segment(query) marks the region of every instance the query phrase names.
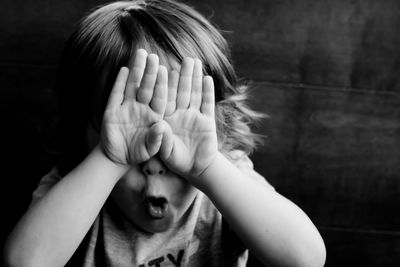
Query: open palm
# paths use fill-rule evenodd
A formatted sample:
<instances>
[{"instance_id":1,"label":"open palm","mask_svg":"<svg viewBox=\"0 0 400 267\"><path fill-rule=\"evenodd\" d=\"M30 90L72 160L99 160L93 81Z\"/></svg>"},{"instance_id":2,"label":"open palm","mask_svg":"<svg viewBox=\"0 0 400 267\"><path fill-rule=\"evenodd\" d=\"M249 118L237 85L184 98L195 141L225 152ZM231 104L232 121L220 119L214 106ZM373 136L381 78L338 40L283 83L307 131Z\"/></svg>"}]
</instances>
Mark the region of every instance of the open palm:
<instances>
[{"instance_id":1,"label":"open palm","mask_svg":"<svg viewBox=\"0 0 400 267\"><path fill-rule=\"evenodd\" d=\"M166 112L164 119L170 127L172 134L169 153L164 153L162 157L166 164L175 171L187 177L197 177L209 166L217 153L217 139L214 115L214 88L212 79L209 75L203 78L201 64L200 60L185 59L182 65L180 74L174 73L170 74L168 102ZM168 143L163 145L168 146Z\"/></svg>"},{"instance_id":2,"label":"open palm","mask_svg":"<svg viewBox=\"0 0 400 267\"><path fill-rule=\"evenodd\" d=\"M122 68L115 83L108 102L103 118L101 144L103 149L108 157L114 162L124 164L135 164L143 162L149 159L157 153L160 147L161 143L162 132L164 127L163 118L167 101L167 71L165 67L158 64L158 57L155 55L149 55L143 50L138 50L132 67L129 73L128 68Z\"/></svg>"},{"instance_id":3,"label":"open palm","mask_svg":"<svg viewBox=\"0 0 400 267\"><path fill-rule=\"evenodd\" d=\"M197 176L205 170L211 162L217 151L217 145L215 124L214 119L209 117L194 109L190 108L186 110L177 110L172 115L165 118L170 126L173 133L174 150L170 159L169 163L173 165L173 168L185 173L192 173Z\"/></svg>"},{"instance_id":4,"label":"open palm","mask_svg":"<svg viewBox=\"0 0 400 267\"><path fill-rule=\"evenodd\" d=\"M115 162L126 164L129 163L139 163L147 160L154 154L146 148L146 138L151 132L150 127L162 119L162 115L155 112L147 105L134 101L129 101L128 103L124 103L118 110L108 110L105 114L105 122L103 125L103 130L108 133L105 137L104 143L107 143L108 150Z\"/></svg>"}]
</instances>

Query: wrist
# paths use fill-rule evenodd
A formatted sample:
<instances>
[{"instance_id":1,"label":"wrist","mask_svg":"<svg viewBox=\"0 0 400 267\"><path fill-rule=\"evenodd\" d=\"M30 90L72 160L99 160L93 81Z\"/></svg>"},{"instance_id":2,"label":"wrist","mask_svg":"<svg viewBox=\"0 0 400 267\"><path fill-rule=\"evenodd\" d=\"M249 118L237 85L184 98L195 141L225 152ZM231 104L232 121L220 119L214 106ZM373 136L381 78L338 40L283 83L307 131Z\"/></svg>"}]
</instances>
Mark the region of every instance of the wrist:
<instances>
[{"instance_id":1,"label":"wrist","mask_svg":"<svg viewBox=\"0 0 400 267\"><path fill-rule=\"evenodd\" d=\"M127 164L118 163L114 161L109 157L107 155L104 151L100 145L96 145L91 152L88 157L98 161L101 165L107 168L113 173L114 173L113 177L115 177L118 181L120 177L121 178L124 173L128 171L129 167Z\"/></svg>"},{"instance_id":2,"label":"wrist","mask_svg":"<svg viewBox=\"0 0 400 267\"><path fill-rule=\"evenodd\" d=\"M217 180L221 175L221 169L228 167L232 167L228 165L231 164L226 158L223 154L218 151L211 163L198 177L196 180L198 184L194 185L202 191L206 193L210 187L212 187Z\"/></svg>"}]
</instances>

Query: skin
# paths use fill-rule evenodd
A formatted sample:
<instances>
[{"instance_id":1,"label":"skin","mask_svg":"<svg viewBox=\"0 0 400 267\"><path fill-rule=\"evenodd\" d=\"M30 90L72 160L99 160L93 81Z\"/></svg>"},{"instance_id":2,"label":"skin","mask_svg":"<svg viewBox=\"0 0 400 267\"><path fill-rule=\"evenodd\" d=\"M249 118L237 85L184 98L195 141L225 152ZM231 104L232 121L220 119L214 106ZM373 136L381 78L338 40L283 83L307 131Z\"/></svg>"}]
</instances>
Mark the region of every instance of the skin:
<instances>
[{"instance_id":1,"label":"skin","mask_svg":"<svg viewBox=\"0 0 400 267\"><path fill-rule=\"evenodd\" d=\"M302 210L283 196L254 180L230 162L218 149L214 113L214 88L211 76L202 77L200 60L188 58L184 59L179 73L161 66L156 55L149 55L143 50L138 50L130 68L123 67L117 78L104 114L103 123L99 144L95 146L86 159L60 181L22 217L9 237L5 247L6 263L11 266L55 266L64 265L74 252L92 224L104 203L110 195L124 213L132 222L148 232L163 232L174 226L188 209L199 190L203 191L211 200L250 250L267 266L323 266L325 261L325 247L322 239L312 222ZM142 200L149 196L161 196L168 200L169 206L165 216L160 220L155 220L147 215Z\"/></svg>"},{"instance_id":2,"label":"skin","mask_svg":"<svg viewBox=\"0 0 400 267\"><path fill-rule=\"evenodd\" d=\"M165 67L160 65L157 56L153 54L149 55L143 50L137 50L131 69L131 76L127 76L126 69L122 69L110 97L104 116L104 125L101 138L101 145L106 154L113 162L130 165L129 171L124 175L116 185L111 195L119 208L133 223L148 232L160 232L165 231L176 225L189 208L199 191L181 176L194 177L193 172L199 172L206 168L210 163L209 157L206 153L210 151L216 154L217 150L217 141L215 123L213 119L214 110L213 87L211 78L206 76L203 90L202 65L200 61L189 58L183 61L180 73L174 70L170 72L169 78ZM148 214L145 200L152 197L163 198L167 200L168 208L164 217L156 220ZM203 93L209 99L204 99L202 108L208 113L200 113ZM188 131L196 134L187 135ZM201 144L210 144L208 147Z\"/></svg>"}]
</instances>

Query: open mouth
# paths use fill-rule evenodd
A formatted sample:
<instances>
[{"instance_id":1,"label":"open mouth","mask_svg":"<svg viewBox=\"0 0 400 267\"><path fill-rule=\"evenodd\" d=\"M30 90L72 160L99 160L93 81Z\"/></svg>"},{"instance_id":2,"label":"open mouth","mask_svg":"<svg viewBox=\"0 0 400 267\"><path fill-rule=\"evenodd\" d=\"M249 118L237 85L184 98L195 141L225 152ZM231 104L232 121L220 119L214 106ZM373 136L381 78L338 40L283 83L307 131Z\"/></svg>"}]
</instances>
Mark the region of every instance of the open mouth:
<instances>
[{"instance_id":1,"label":"open mouth","mask_svg":"<svg viewBox=\"0 0 400 267\"><path fill-rule=\"evenodd\" d=\"M168 208L168 200L164 197L155 197L151 196L153 197L146 197L145 202L148 213L152 218L156 219L160 219L164 218L167 214Z\"/></svg>"}]
</instances>

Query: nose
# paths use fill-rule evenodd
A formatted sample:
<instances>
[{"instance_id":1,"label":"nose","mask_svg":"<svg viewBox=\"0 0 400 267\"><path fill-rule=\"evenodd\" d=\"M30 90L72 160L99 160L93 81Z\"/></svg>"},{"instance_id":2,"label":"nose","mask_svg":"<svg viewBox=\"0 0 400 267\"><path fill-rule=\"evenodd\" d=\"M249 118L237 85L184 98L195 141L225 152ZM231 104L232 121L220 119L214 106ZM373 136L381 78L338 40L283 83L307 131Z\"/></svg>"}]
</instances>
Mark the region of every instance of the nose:
<instances>
[{"instance_id":1,"label":"nose","mask_svg":"<svg viewBox=\"0 0 400 267\"><path fill-rule=\"evenodd\" d=\"M144 163L143 163L142 167L142 171L146 176L159 175L164 175L166 172L166 168L159 158L155 156Z\"/></svg>"},{"instance_id":2,"label":"nose","mask_svg":"<svg viewBox=\"0 0 400 267\"><path fill-rule=\"evenodd\" d=\"M155 198L162 198L167 199L168 193L167 195L168 189L168 180L163 177L166 173L166 167L159 158L156 156L142 164L142 171L145 177L146 177L145 182L145 186L143 192L143 197L147 200L152 197Z\"/></svg>"}]
</instances>

